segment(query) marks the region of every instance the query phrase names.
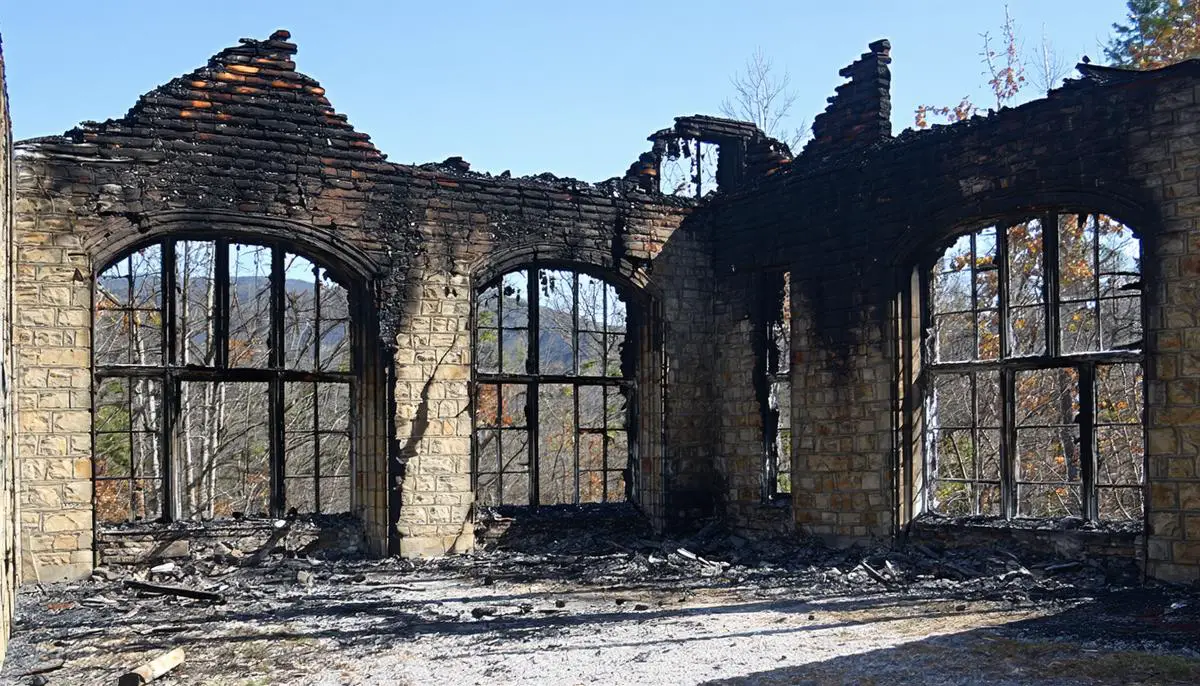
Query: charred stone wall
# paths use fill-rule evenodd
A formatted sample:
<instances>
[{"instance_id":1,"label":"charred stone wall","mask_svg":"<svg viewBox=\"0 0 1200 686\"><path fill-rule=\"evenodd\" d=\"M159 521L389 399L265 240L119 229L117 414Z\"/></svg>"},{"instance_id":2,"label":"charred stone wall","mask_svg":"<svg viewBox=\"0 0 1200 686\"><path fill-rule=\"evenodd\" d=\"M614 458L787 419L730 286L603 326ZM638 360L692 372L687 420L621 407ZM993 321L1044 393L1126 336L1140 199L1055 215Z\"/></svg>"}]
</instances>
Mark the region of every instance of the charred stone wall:
<instances>
[{"instance_id":1,"label":"charred stone wall","mask_svg":"<svg viewBox=\"0 0 1200 686\"><path fill-rule=\"evenodd\" d=\"M1035 102L952 126L836 146L818 145L779 173L758 179L753 188L724 197L705 209L714 225L718 273L786 267L792 273L795 456L793 465L795 522L800 529L839 540L888 539L915 514L896 497L905 492L907 444L919 439L921 429L908 424L919 405L919 351L906 349L900 323L913 269L937 255L955 234L1007 214L1054 208L1084 208L1112 215L1137 230L1143 242L1147 386L1147 573L1158 578L1191 581L1200 577L1197 537L1200 454L1196 449L1196 370L1192 364L1197 280L1194 255L1200 209L1197 97L1200 63L1190 62L1154 72L1130 73L1084 66L1084 77Z\"/></svg>"},{"instance_id":2,"label":"charred stone wall","mask_svg":"<svg viewBox=\"0 0 1200 686\"><path fill-rule=\"evenodd\" d=\"M92 518L91 291L95 275L113 259L158 237L181 236L278 241L352 276L360 381L357 385L355 506L370 552L427 555L469 549L473 543L471 472L471 314L474 289L490 274L539 259L590 267L639 289L649 305L642 331L638 391L647 418L638 426L639 503L660 526L710 513L716 499L711 488L711 243L703 225L688 222L693 205L640 190L633 181L617 180L596 186L550 176L520 179L472 173L461 159L417 167L393 165L328 102L318 82L295 71L295 46L284 31L265 41L247 40L214 56L207 65L143 95L122 119L86 123L62 136L23 141L17 151L17 254L18 460L23 468L27 570L45 580L80 576L91 568L97 540L105 550L121 550L120 530L100 530Z\"/></svg>"},{"instance_id":3,"label":"charred stone wall","mask_svg":"<svg viewBox=\"0 0 1200 686\"><path fill-rule=\"evenodd\" d=\"M796 528L838 542L890 541L919 514L909 494L919 473L920 349L912 343L912 274L959 233L1009 213L1070 207L1111 214L1141 233L1145 265L1148 467L1146 538L1117 541L1105 555L1142 547L1149 575L1191 581L1200 576L1200 340L1194 314L1200 285L1199 63L1139 75L1086 67L1085 78L1028 105L929 132L889 135L889 44L881 40L841 74L849 78L814 125L815 139L795 161L752 126L687 116L657 135L628 177L593 185L547 175L521 179L475 173L459 158L418 166L394 165L332 108L319 83L295 70L295 46L281 31L265 41L247 40L214 56L207 65L144 95L124 117L17 145L13 324L17 431L27 578L70 578L91 569L94 552L139 558L170 532L98 530L92 516L92 285L97 272L122 253L166 235L280 241L351 276L356 321L355 507L368 551L428 556L469 549L474 544L472 315L475 290L502 272L536 263L584 267L636 291L644 304L637 328L636 500L658 527L688 526L717 513L746 531ZM790 272L792 479L791 507L764 501L763 275ZM698 203L655 193L662 155L677 138L723 144L721 192Z\"/></svg>"},{"instance_id":4,"label":"charred stone wall","mask_svg":"<svg viewBox=\"0 0 1200 686\"><path fill-rule=\"evenodd\" d=\"M4 74L4 61L2 45L0 45L0 258L0 352L0 408L0 662L3 658L10 633L15 586L18 582L18 570L16 566L19 526L15 461L13 457L13 428L10 390L12 381L12 359L9 352L9 330L11 319L11 296L12 194L11 179L12 159L11 134Z\"/></svg>"}]
</instances>

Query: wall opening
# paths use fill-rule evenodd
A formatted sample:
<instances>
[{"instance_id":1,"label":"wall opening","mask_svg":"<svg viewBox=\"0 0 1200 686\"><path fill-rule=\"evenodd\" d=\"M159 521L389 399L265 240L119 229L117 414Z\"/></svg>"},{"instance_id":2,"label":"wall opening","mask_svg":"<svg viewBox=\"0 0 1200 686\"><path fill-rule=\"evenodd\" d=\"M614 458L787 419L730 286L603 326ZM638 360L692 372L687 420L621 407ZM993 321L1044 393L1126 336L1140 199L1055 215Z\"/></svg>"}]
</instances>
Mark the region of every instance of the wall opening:
<instances>
[{"instance_id":1,"label":"wall opening","mask_svg":"<svg viewBox=\"0 0 1200 686\"><path fill-rule=\"evenodd\" d=\"M537 506L627 502L636 494L636 441L634 421L637 413L635 332L629 325L638 315L625 290L599 277L567 266L534 263L507 272L478 289L475 302L474 409L473 471L476 502L484 506Z\"/></svg>"},{"instance_id":2,"label":"wall opening","mask_svg":"<svg viewBox=\"0 0 1200 686\"><path fill-rule=\"evenodd\" d=\"M926 509L946 515L1045 518L1076 516L1098 521L1142 520L1144 477L1142 276L1140 242L1129 227L1104 214L1061 211L1003 221L960 236L925 273L922 303L924 358L926 468L929 480Z\"/></svg>"},{"instance_id":3,"label":"wall opening","mask_svg":"<svg viewBox=\"0 0 1200 686\"><path fill-rule=\"evenodd\" d=\"M95 401L93 477L96 521L101 525L141 521L208 520L232 517L294 513L343 513L353 511L354 436L358 374L350 281L280 243L170 238L128 252L101 270L95 280L93 309Z\"/></svg>"},{"instance_id":4,"label":"wall opening","mask_svg":"<svg viewBox=\"0 0 1200 686\"><path fill-rule=\"evenodd\" d=\"M791 343L790 272L770 272L763 276L762 305L765 315L759 340L763 350L758 356L765 368L761 392L765 392L765 403L759 400L762 407L764 448L764 497L769 501L789 498L792 491Z\"/></svg>"}]
</instances>

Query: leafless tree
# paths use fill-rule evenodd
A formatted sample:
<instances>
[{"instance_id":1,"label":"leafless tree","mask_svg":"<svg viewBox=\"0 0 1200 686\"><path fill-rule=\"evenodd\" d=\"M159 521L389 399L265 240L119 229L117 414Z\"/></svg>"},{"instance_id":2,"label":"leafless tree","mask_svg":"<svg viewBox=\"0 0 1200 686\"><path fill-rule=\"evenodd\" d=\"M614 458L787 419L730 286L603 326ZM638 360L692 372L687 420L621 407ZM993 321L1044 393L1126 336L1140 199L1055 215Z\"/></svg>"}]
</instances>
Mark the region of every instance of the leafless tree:
<instances>
[{"instance_id":1,"label":"leafless tree","mask_svg":"<svg viewBox=\"0 0 1200 686\"><path fill-rule=\"evenodd\" d=\"M797 126L790 126L790 115L800 93L792 86L790 74L786 69L778 70L770 57L766 57L759 47L747 60L744 69L730 78L733 95L721 101L720 112L727 117L752 122L767 134L784 142L795 152L810 133L806 122L801 120Z\"/></svg>"},{"instance_id":2,"label":"leafless tree","mask_svg":"<svg viewBox=\"0 0 1200 686\"><path fill-rule=\"evenodd\" d=\"M1034 50L1034 54L1025 60L1034 66L1031 79L1033 84L1040 92L1045 93L1058 86L1071 71L1072 67L1069 61L1055 50L1043 27L1043 31L1040 43Z\"/></svg>"}]
</instances>

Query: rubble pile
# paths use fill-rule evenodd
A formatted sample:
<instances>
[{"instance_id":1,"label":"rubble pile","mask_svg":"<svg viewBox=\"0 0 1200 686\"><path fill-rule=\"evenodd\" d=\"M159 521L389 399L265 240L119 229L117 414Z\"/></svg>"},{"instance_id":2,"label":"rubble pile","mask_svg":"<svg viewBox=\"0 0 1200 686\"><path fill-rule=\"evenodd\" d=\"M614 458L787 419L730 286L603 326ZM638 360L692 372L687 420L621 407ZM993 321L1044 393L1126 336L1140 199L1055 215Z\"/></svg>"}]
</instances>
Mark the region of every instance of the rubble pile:
<instances>
[{"instance_id":1,"label":"rubble pile","mask_svg":"<svg viewBox=\"0 0 1200 686\"><path fill-rule=\"evenodd\" d=\"M286 544L248 555L223 544L195 548L190 556L156 564L97 568L90 579L76 583L25 587L19 599L16 637L3 675L21 677L20 683L55 683L53 672L73 670L71 683L96 683L178 647L188 650L184 674L220 673L225 660L250 661L238 669L274 674L304 671L324 652L350 659L396 646L398 640L417 636L489 633L496 640L511 640L634 613L649 618L669 615L691 598L722 598L721 602L754 603L758 598L794 606L863 598L897 603L945 600L958 611L981 605L1049 612L1117 597L1105 610L1150 616L1172 636L1200 634L1187 628L1200 625L1200 595L1180 589L1141 587L1136 573L1098 563L1026 558L997 548L949 549L918 543L893 549L830 549L811 539L792 537L749 538L732 533L715 521L684 537L657 537L633 509L543 509L536 513L481 512L478 549L471 554L421 560L314 557ZM1143 632L1146 624L1139 618L1129 633Z\"/></svg>"}]
</instances>

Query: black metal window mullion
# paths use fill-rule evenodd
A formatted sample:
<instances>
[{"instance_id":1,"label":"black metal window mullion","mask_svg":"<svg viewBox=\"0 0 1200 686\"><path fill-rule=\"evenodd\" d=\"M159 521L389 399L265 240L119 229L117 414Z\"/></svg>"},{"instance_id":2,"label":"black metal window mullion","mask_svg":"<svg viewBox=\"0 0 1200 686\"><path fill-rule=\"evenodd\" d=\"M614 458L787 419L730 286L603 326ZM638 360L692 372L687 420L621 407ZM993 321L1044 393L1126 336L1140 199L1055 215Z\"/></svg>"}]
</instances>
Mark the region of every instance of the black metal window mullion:
<instances>
[{"instance_id":1,"label":"black metal window mullion","mask_svg":"<svg viewBox=\"0 0 1200 686\"><path fill-rule=\"evenodd\" d=\"M540 373L540 324L539 267L536 261L526 270L528 312L526 324L527 347L526 362L526 373L530 378L527 388L527 398L528 454L529 502L530 506L536 508L540 500L540 477L539 470L540 436L539 408L540 404L538 377ZM501 336L501 350L504 342Z\"/></svg>"},{"instance_id":2,"label":"black metal window mullion","mask_svg":"<svg viewBox=\"0 0 1200 686\"><path fill-rule=\"evenodd\" d=\"M1059 271L1059 214L1048 214L1043 217L1043 249L1042 253L1043 269L1043 297L1046 323L1044 335L1047 355L1051 357L1058 357L1061 353L1061 341Z\"/></svg>"},{"instance_id":3,"label":"black metal window mullion","mask_svg":"<svg viewBox=\"0 0 1200 686\"><path fill-rule=\"evenodd\" d=\"M214 295L216 311L213 315L215 340L213 344L215 348L215 366L219 369L229 368L230 304L229 240L220 237L214 243Z\"/></svg>"},{"instance_id":4,"label":"black metal window mullion","mask_svg":"<svg viewBox=\"0 0 1200 686\"><path fill-rule=\"evenodd\" d=\"M314 438L313 445L313 468L314 510L321 512L321 459L320 418L321 404L319 400L319 382L312 382L313 404L313 416L312 429ZM319 268L314 265L313 270L314 321L313 364L314 371L319 371L321 367L321 276Z\"/></svg>"},{"instance_id":5,"label":"black metal window mullion","mask_svg":"<svg viewBox=\"0 0 1200 686\"><path fill-rule=\"evenodd\" d=\"M161 503L163 518L168 521L178 518L182 512L178 496L174 460L180 404L180 386L171 371L176 361L175 298L173 297L176 278L176 257L174 241L164 241L160 250L162 262L160 275L161 285L162 354L163 368L161 375L162 414L160 421L159 459L162 478Z\"/></svg>"},{"instance_id":6,"label":"black metal window mullion","mask_svg":"<svg viewBox=\"0 0 1200 686\"><path fill-rule=\"evenodd\" d=\"M1089 520L1095 520L1099 518L1097 478L1095 415L1095 390L1096 368L1094 364L1086 364L1077 367L1079 390L1079 401L1080 407L1078 419L1079 431L1079 451L1081 470L1083 516Z\"/></svg>"},{"instance_id":7,"label":"black metal window mullion","mask_svg":"<svg viewBox=\"0 0 1200 686\"><path fill-rule=\"evenodd\" d=\"M579 342L580 338L579 313L579 272L573 272L571 281L572 295L572 310L571 314L572 328L572 371L577 377L580 372L580 351ZM582 435L580 425L579 396L580 388L576 383L573 387L573 409L575 436L574 441L574 501L577 506L581 501L580 458L580 446ZM537 336L540 340L540 330Z\"/></svg>"},{"instance_id":8,"label":"black metal window mullion","mask_svg":"<svg viewBox=\"0 0 1200 686\"><path fill-rule=\"evenodd\" d=\"M273 373L268 383L269 403L269 463L271 495L269 506L272 515L277 517L283 514L285 498L284 429L284 386L281 375ZM285 366L285 355L283 335L285 298L284 289L284 253L276 246L270 246L271 261L269 285L269 367L276 372Z\"/></svg>"}]
</instances>

